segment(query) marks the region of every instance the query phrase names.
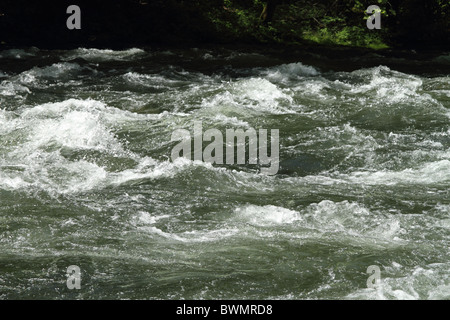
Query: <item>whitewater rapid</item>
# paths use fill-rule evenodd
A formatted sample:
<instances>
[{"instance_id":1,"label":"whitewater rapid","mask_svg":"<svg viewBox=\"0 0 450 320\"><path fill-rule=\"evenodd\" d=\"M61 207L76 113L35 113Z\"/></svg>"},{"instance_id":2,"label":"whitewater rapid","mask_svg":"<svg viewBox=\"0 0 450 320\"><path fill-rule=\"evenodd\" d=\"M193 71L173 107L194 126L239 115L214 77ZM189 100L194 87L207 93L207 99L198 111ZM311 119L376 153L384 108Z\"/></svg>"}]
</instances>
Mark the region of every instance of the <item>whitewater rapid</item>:
<instances>
[{"instance_id":1,"label":"whitewater rapid","mask_svg":"<svg viewBox=\"0 0 450 320\"><path fill-rule=\"evenodd\" d=\"M442 299L450 298L449 262L450 226L450 78L449 74L427 75L397 71L384 65L347 71L333 71L297 61L287 63L263 54L195 49L184 51L148 51L136 48L122 51L87 49L51 52L33 48L0 51L0 297L82 298L305 299ZM217 165L181 158L171 162L171 133L180 128L190 129L200 119L206 127L224 131L228 128L271 128L280 130L280 170L275 176L264 176L249 165ZM77 295L54 283L70 264L78 264L87 274L86 289ZM366 270L371 264L381 267L382 284L376 289L366 288ZM448 65L446 54L434 61ZM207 69L206 62L216 67Z\"/></svg>"}]
</instances>

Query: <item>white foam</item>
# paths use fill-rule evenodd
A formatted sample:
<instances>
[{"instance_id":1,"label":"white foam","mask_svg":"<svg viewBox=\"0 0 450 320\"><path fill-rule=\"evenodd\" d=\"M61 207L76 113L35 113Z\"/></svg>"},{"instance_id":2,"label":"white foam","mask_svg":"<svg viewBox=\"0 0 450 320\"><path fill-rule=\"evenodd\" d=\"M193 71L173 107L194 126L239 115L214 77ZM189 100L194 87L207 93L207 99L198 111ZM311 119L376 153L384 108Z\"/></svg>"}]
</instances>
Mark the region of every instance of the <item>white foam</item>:
<instances>
[{"instance_id":1,"label":"white foam","mask_svg":"<svg viewBox=\"0 0 450 320\"><path fill-rule=\"evenodd\" d=\"M235 236L239 231L238 229L227 228L223 229L207 230L201 230L187 231L179 233L174 233L166 232L154 226L142 226L137 229L146 232L150 234L154 234L169 240L178 242L189 243L196 243L213 242L222 241L227 238Z\"/></svg>"},{"instance_id":2,"label":"white foam","mask_svg":"<svg viewBox=\"0 0 450 320\"><path fill-rule=\"evenodd\" d=\"M29 88L18 83L7 80L5 80L0 83L0 95L7 96L16 96L22 94L28 94L32 92Z\"/></svg>"},{"instance_id":3,"label":"white foam","mask_svg":"<svg viewBox=\"0 0 450 320\"><path fill-rule=\"evenodd\" d=\"M137 158L138 163L135 167L117 172L109 172L105 168L94 163L83 160L70 161L65 158L58 151L52 152L43 152L37 148L33 150L26 146L26 154L24 154L24 147L15 151L11 158L16 164L21 154L20 162L23 166L24 170L7 173L3 172L1 176L0 187L9 190L33 187L45 190L51 193L69 194L103 188L109 186L116 186L143 180L166 178L174 177L177 174L196 167L201 167L211 170L224 171L227 169L221 168L214 168L211 164L198 161L193 161L183 158L178 158L174 162L166 161L157 161L149 157ZM0 163L0 173L2 165L8 165L8 163Z\"/></svg>"},{"instance_id":4,"label":"white foam","mask_svg":"<svg viewBox=\"0 0 450 320\"><path fill-rule=\"evenodd\" d=\"M220 122L224 124L229 124L243 128L250 128L250 124L248 122L241 120L236 117L231 117L221 114L217 114L214 118L214 120Z\"/></svg>"},{"instance_id":5,"label":"white foam","mask_svg":"<svg viewBox=\"0 0 450 320\"><path fill-rule=\"evenodd\" d=\"M88 113L96 117L104 123L113 124L119 124L126 121L151 120L161 119L168 114L139 114L128 111L110 107L103 102L90 99L85 100L77 99L69 99L60 102L41 104L22 111L21 118L28 120L37 119L46 119L57 118L61 119L68 114L74 112Z\"/></svg>"},{"instance_id":6,"label":"white foam","mask_svg":"<svg viewBox=\"0 0 450 320\"><path fill-rule=\"evenodd\" d=\"M112 130L115 126L128 124L136 130L136 125L148 124L148 120L161 120L165 115L147 115L137 114L109 107L101 102L93 100L82 100L70 99L65 101L40 105L26 109L22 109L18 116L9 111L1 110L0 117L0 122L5 124L1 129L5 135L15 132L9 144L16 144L5 156L0 162L1 181L0 186L7 189L18 189L32 186L49 192L64 193L70 193L90 190L94 188L102 188L109 185L119 185L144 179L157 179L161 177L171 177L190 168L201 167L211 170L224 171L226 169L216 168L207 163L180 158L173 162L167 161L157 161L149 157L142 157L127 150L116 137ZM73 160L64 158L65 150L73 150L77 152L81 150L97 151L110 156L131 159L137 164L133 167L116 172L108 172L105 168L94 162L85 160ZM21 170L1 170L2 167L16 167L21 166Z\"/></svg>"},{"instance_id":7,"label":"white foam","mask_svg":"<svg viewBox=\"0 0 450 320\"><path fill-rule=\"evenodd\" d=\"M44 67L34 67L17 75L12 76L7 79L2 81L0 85L0 94L7 95L16 95L22 93L31 93L30 88L38 88L43 89L48 87L48 81L51 80L55 81L60 80L59 85L65 85L69 78L72 77L84 69L75 63L70 63L64 62L62 63L56 63L52 65Z\"/></svg>"},{"instance_id":8,"label":"white foam","mask_svg":"<svg viewBox=\"0 0 450 320\"><path fill-rule=\"evenodd\" d=\"M110 183L114 185L119 185L138 180L147 179L153 179L161 177L169 177L175 175L177 169L183 168L183 166L188 166L192 163L190 161L184 158L179 158L180 160L173 162L159 162L149 157L145 157L141 159L136 167L132 169L128 169L117 173L111 173L110 178Z\"/></svg>"},{"instance_id":9,"label":"white foam","mask_svg":"<svg viewBox=\"0 0 450 320\"><path fill-rule=\"evenodd\" d=\"M31 84L35 82L37 78L55 79L60 78L64 78L77 72L82 70L82 67L76 63L61 62L63 63L56 63L49 66L43 67L35 67L30 70L25 71L18 75L18 79L20 83L25 84Z\"/></svg>"},{"instance_id":10,"label":"white foam","mask_svg":"<svg viewBox=\"0 0 450 320\"><path fill-rule=\"evenodd\" d=\"M171 218L170 217L169 215L165 215L159 216L152 215L148 212L143 211L139 211L137 217L136 216L138 225L139 224L148 225L155 224L158 220L167 218Z\"/></svg>"},{"instance_id":11,"label":"white foam","mask_svg":"<svg viewBox=\"0 0 450 320\"><path fill-rule=\"evenodd\" d=\"M299 85L295 86L292 90L296 92L296 94L300 94L303 96L317 98L322 100L326 100L335 101L336 98L325 93L325 89L329 89L330 85L322 79L308 79L308 81L303 82Z\"/></svg>"},{"instance_id":12,"label":"white foam","mask_svg":"<svg viewBox=\"0 0 450 320\"><path fill-rule=\"evenodd\" d=\"M268 226L285 224L289 224L302 219L298 212L288 209L281 207L270 205L262 206L252 205L248 205L244 207L239 207L235 209L235 213L239 220L243 220L247 223L258 226Z\"/></svg>"},{"instance_id":13,"label":"white foam","mask_svg":"<svg viewBox=\"0 0 450 320\"><path fill-rule=\"evenodd\" d=\"M130 113L108 107L103 103L93 100L81 100L71 99L61 102L39 105L33 108L24 110L19 119L21 123L29 128L30 134L30 138L28 142L20 147L26 149L24 153L57 143L56 144L61 147L66 147L76 149L83 149L102 150L106 152L111 152L124 154L125 152L122 147L108 127L111 122L115 121L119 113L123 120ZM112 116L112 119L108 119L108 114Z\"/></svg>"},{"instance_id":14,"label":"white foam","mask_svg":"<svg viewBox=\"0 0 450 320\"><path fill-rule=\"evenodd\" d=\"M409 102L413 105L419 106L425 104L430 104L437 105L442 108L442 105L429 95L422 92L423 81L420 77L391 70L387 67L384 66L374 67L375 68L357 70L351 73L351 75L365 79L370 79L370 81L364 84L353 85L349 92L353 94L371 94L370 104L383 103L387 103L392 105Z\"/></svg>"},{"instance_id":15,"label":"white foam","mask_svg":"<svg viewBox=\"0 0 450 320\"><path fill-rule=\"evenodd\" d=\"M36 151L25 156L21 160L21 164L24 169L19 171L5 171L0 167L0 188L8 190L20 190L32 192L34 188L42 189L50 193L66 194L89 190L93 188L97 188L102 182L106 180L107 174L105 170L97 165L83 160L77 161L68 161L57 152L47 153Z\"/></svg>"},{"instance_id":16,"label":"white foam","mask_svg":"<svg viewBox=\"0 0 450 320\"><path fill-rule=\"evenodd\" d=\"M313 203L306 207L294 210L272 205L259 206L250 204L234 208L232 220L241 231L241 237L274 238L285 238L291 241L302 241L306 239L321 239L325 241L337 241L373 249L382 249L405 245L406 241L401 238L405 231L400 220L391 214L373 213L360 204L346 201L338 202L324 200L318 203Z\"/></svg>"},{"instance_id":17,"label":"white foam","mask_svg":"<svg viewBox=\"0 0 450 320\"><path fill-rule=\"evenodd\" d=\"M136 167L116 173L111 173L109 176L108 183L114 185L119 185L141 180L146 179L172 178L178 174L195 168L203 168L205 169L223 173L228 172L226 168L214 168L211 163L196 160L194 161L182 157L178 158L174 161L157 161L150 157L142 157Z\"/></svg>"},{"instance_id":18,"label":"white foam","mask_svg":"<svg viewBox=\"0 0 450 320\"><path fill-rule=\"evenodd\" d=\"M280 65L275 67L269 68L260 73L266 78L273 81L286 82L290 80L297 80L306 77L316 76L320 74L318 70L311 66L304 65L300 62L296 62L298 63L293 63Z\"/></svg>"},{"instance_id":19,"label":"white foam","mask_svg":"<svg viewBox=\"0 0 450 320\"><path fill-rule=\"evenodd\" d=\"M317 230L321 233L330 233L330 235L339 235L352 238L356 236L357 241L368 246L377 245L385 245L389 243L401 242L403 240L399 237L403 232L399 222L395 217L391 216L386 217L382 215L371 212L360 204L346 201L336 203L327 199L316 204L312 204L306 208L303 214L310 227Z\"/></svg>"},{"instance_id":20,"label":"white foam","mask_svg":"<svg viewBox=\"0 0 450 320\"><path fill-rule=\"evenodd\" d=\"M62 59L66 60L71 60L77 58L82 58L86 60L95 62L108 61L129 61L138 58L142 57L145 53L145 51L141 49L135 48L124 50L97 49L93 48L88 49L86 48L78 48L80 49L73 50L63 56Z\"/></svg>"},{"instance_id":21,"label":"white foam","mask_svg":"<svg viewBox=\"0 0 450 320\"><path fill-rule=\"evenodd\" d=\"M16 190L26 188L31 184L23 180L22 178L18 177L11 177L7 174L3 172L2 173L2 168L0 166L0 188L6 190Z\"/></svg>"},{"instance_id":22,"label":"white foam","mask_svg":"<svg viewBox=\"0 0 450 320\"><path fill-rule=\"evenodd\" d=\"M362 299L385 300L423 300L446 299L450 296L450 280L448 276L449 263L435 263L424 267L418 266L411 269L402 268L393 272L391 267L388 266L381 269L381 282L379 286L375 288L358 290L348 295L346 299Z\"/></svg>"},{"instance_id":23,"label":"white foam","mask_svg":"<svg viewBox=\"0 0 450 320\"><path fill-rule=\"evenodd\" d=\"M10 144L2 147L7 148L12 144L19 143L1 158L0 165L1 179L0 186L9 189L21 188L32 186L52 192L65 193L77 192L90 189L128 181L135 178L158 176L170 172L164 168L165 164L153 162L146 158L142 158L125 149L121 142L115 136L111 129L115 125L128 121L132 123L152 119L154 116L140 115L109 107L99 101L70 99L62 102L39 105L33 108L25 109L18 115L14 115L10 112L2 110L0 114L0 121L5 124L1 129L1 133L7 135L16 132L10 138ZM84 160L67 160L63 155L65 149L80 151L78 150L98 151L116 157L130 158L138 162L137 168L116 172L108 172L98 164ZM16 167L21 165L21 170L2 170L1 168Z\"/></svg>"},{"instance_id":24,"label":"white foam","mask_svg":"<svg viewBox=\"0 0 450 320\"><path fill-rule=\"evenodd\" d=\"M138 85L147 87L156 88L165 88L184 83L183 81L170 79L162 75L156 74L142 74L134 72L128 72L122 76L126 81L134 85Z\"/></svg>"},{"instance_id":25,"label":"white foam","mask_svg":"<svg viewBox=\"0 0 450 320\"><path fill-rule=\"evenodd\" d=\"M202 103L202 107L207 108L218 108L226 111L227 109L244 112L247 108L255 112L260 113L281 114L296 113L287 107L292 103L293 99L288 90L282 90L268 80L260 78L251 78L236 81L231 83L225 92L220 93L209 99L205 99Z\"/></svg>"},{"instance_id":26,"label":"white foam","mask_svg":"<svg viewBox=\"0 0 450 320\"><path fill-rule=\"evenodd\" d=\"M411 168L400 171L387 171L389 170L372 172L362 171L356 171L347 176L349 181L356 183L374 185L380 185L413 184L428 184L443 183L450 180L450 161L448 159L426 163L417 168ZM346 174L341 176L346 177Z\"/></svg>"}]
</instances>

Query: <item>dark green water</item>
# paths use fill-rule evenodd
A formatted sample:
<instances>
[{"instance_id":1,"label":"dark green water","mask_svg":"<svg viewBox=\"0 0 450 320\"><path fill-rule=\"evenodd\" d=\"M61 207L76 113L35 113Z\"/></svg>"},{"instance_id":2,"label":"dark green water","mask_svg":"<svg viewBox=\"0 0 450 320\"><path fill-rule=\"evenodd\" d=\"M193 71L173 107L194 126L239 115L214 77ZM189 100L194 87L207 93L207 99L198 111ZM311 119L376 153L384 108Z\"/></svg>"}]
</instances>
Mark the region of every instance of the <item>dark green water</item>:
<instances>
[{"instance_id":1,"label":"dark green water","mask_svg":"<svg viewBox=\"0 0 450 320\"><path fill-rule=\"evenodd\" d=\"M136 48L124 51L95 50L47 51L32 49L0 51L0 299L450 299L450 81L448 52L431 61L396 60L402 71L384 65L382 57L377 67L359 67L361 59L350 59L343 64L359 66L345 71L319 57L305 61L287 61L269 55L226 50L144 51ZM215 128L225 133L227 128L280 129L280 168L276 176L263 175L252 165L214 165L182 159L171 162L171 135L178 127L191 130L195 121L202 120L204 128ZM68 290L66 271L71 264L81 268L81 290ZM367 288L368 266L379 266L381 281L377 288Z\"/></svg>"}]
</instances>

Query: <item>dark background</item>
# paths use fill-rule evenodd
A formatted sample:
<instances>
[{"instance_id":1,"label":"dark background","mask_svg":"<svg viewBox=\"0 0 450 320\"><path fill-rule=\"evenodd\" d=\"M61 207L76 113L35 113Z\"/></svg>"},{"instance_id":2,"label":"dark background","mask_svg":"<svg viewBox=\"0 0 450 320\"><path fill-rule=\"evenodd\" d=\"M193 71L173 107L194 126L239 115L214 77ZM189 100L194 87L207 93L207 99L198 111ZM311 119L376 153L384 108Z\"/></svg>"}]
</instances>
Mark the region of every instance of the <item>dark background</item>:
<instances>
[{"instance_id":1,"label":"dark background","mask_svg":"<svg viewBox=\"0 0 450 320\"><path fill-rule=\"evenodd\" d=\"M0 5L0 48L33 46L50 49L54 48L63 49L82 47L110 48L115 49L139 46L186 46L208 44L259 44L272 46L281 45L301 45L309 42L304 36L305 30L318 39L316 43L337 46L343 44L349 46L368 47L374 40L391 47L419 49L448 49L450 44L450 6L448 0L361 0L357 1L331 0L272 0L277 6L270 21L261 22L260 15L263 8L269 2L264 0L193 0L189 1L177 0L44 0L38 1L22 0L1 0ZM368 4L376 4L386 10L382 19L382 30L368 30L365 24L364 11ZM81 30L69 30L66 26L66 20L70 15L66 13L67 6L77 4L81 9Z\"/></svg>"},{"instance_id":2,"label":"dark background","mask_svg":"<svg viewBox=\"0 0 450 320\"><path fill-rule=\"evenodd\" d=\"M134 0L118 0L114 1L96 0L85 1L51 0L34 1L10 0L2 0L0 7L0 40L3 46L36 46L42 48L53 48L96 47L121 48L140 45L165 44L178 44L198 42L205 42L213 40L210 28L201 28L196 26L204 26L205 21L201 21L202 17L195 10L187 9L171 0L161 1L148 1L147 5ZM81 12L81 30L69 30L66 26L66 22L70 15L66 13L67 7L73 4L79 5Z\"/></svg>"}]
</instances>

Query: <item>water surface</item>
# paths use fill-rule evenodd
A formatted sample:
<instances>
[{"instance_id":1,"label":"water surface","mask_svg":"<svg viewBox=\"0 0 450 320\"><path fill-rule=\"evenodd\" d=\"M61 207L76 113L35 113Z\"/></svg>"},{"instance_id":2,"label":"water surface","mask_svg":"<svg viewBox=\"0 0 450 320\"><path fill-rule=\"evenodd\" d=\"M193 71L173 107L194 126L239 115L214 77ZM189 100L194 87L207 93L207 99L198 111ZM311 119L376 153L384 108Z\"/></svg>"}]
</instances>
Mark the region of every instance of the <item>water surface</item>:
<instances>
[{"instance_id":1,"label":"water surface","mask_svg":"<svg viewBox=\"0 0 450 320\"><path fill-rule=\"evenodd\" d=\"M256 52L199 49L158 51L135 49L120 51L89 49L50 52L34 48L0 51L0 299L450 299L450 127L450 56L447 52L429 62L372 56L371 67L361 67L363 57L337 61L318 56L302 61ZM225 133L227 128L280 129L280 169L275 176L262 175L254 165L214 165L182 159L172 162L169 156L175 143L170 141L172 132L179 128L192 129L195 121L202 120L204 129L215 128ZM66 268L78 264L83 275L80 291L66 288ZM367 268L372 265L380 267L382 283L377 289L367 288Z\"/></svg>"}]
</instances>

